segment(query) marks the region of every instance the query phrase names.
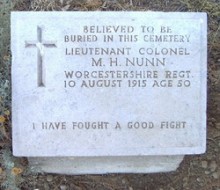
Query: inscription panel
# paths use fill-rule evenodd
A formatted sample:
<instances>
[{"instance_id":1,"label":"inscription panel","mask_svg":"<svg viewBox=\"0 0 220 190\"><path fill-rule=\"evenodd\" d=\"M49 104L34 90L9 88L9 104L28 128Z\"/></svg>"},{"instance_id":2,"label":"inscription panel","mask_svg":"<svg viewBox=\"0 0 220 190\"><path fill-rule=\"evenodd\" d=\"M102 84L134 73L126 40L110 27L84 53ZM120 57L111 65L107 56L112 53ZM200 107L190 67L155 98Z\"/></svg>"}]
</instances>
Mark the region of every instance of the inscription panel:
<instances>
[{"instance_id":1,"label":"inscription panel","mask_svg":"<svg viewBox=\"0 0 220 190\"><path fill-rule=\"evenodd\" d=\"M13 138L13 153L17 156L111 156L134 155L167 155L204 153L206 140L206 85L207 65L206 61L207 41L206 36L207 22L205 13L184 13L106 12L13 12L12 17L12 51L13 55L12 76Z\"/></svg>"}]
</instances>

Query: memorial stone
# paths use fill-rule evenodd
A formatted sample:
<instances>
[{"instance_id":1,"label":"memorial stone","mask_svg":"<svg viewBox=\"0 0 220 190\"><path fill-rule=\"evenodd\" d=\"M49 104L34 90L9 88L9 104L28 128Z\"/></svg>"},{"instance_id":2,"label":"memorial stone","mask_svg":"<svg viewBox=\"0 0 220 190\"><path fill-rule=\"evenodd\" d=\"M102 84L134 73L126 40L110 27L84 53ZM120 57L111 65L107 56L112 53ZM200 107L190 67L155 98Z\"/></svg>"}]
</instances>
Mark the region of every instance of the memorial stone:
<instances>
[{"instance_id":1,"label":"memorial stone","mask_svg":"<svg viewBox=\"0 0 220 190\"><path fill-rule=\"evenodd\" d=\"M13 152L14 156L38 157L45 157L29 159L31 164L40 166L45 171L60 173L97 173L120 172L152 172L174 170L184 154L200 154L205 152L206 146L206 94L207 60L207 19L205 13L173 13L151 12L13 12L11 17L12 66ZM63 164L66 158L66 163L65 167L54 168L53 163ZM75 169L68 167L72 165L74 161ZM161 163L161 167L156 164L155 160ZM169 169L170 164L176 165Z\"/></svg>"}]
</instances>

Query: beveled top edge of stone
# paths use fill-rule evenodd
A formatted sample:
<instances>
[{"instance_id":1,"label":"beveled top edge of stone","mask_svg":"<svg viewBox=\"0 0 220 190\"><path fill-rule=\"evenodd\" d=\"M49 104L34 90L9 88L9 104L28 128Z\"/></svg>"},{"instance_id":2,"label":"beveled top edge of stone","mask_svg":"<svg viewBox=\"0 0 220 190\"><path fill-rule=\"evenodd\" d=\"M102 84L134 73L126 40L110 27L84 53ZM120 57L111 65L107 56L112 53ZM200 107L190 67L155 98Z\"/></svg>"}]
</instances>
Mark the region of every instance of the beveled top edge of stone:
<instances>
[{"instance_id":1,"label":"beveled top edge of stone","mask_svg":"<svg viewBox=\"0 0 220 190\"><path fill-rule=\"evenodd\" d=\"M131 16L135 16L140 14L144 14L147 16L155 16L162 15L167 17L168 18L173 18L174 14L176 16L180 16L180 17L184 16L184 18L200 18L202 17L207 18L207 13L205 12L171 12L153 11L111 11L86 11L88 12L82 11L40 11L12 11L11 14L12 17L19 15L34 15L38 14L39 16L42 15L42 16L49 15L53 16L56 15L66 15L66 16L74 14L81 15L101 15L116 16L119 14L123 14L126 16L130 15Z\"/></svg>"}]
</instances>

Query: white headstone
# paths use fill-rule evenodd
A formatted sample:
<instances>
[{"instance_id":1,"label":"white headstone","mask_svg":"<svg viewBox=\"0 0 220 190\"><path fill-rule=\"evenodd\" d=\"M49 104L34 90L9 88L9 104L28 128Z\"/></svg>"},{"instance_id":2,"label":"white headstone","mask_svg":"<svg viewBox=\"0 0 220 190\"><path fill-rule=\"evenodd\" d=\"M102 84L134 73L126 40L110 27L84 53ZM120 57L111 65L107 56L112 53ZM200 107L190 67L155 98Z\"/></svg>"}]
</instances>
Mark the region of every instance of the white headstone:
<instances>
[{"instance_id":1,"label":"white headstone","mask_svg":"<svg viewBox=\"0 0 220 190\"><path fill-rule=\"evenodd\" d=\"M12 45L13 61L12 65L13 155L18 156L39 157L46 156L61 157L70 156L76 157L127 156L174 155L195 154L204 153L206 145L206 102L207 48L207 22L205 13L116 12L12 12Z\"/></svg>"}]
</instances>

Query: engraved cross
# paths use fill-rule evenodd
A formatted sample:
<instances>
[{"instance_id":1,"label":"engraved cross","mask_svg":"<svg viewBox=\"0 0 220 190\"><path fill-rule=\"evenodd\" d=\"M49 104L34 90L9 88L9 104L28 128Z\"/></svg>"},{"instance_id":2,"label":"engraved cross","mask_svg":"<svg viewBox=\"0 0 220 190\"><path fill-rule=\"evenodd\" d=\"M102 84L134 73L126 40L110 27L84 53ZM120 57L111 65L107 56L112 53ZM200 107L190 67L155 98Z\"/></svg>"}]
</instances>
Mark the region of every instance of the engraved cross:
<instances>
[{"instance_id":1,"label":"engraved cross","mask_svg":"<svg viewBox=\"0 0 220 190\"><path fill-rule=\"evenodd\" d=\"M37 41L25 41L25 46L26 48L31 47L36 47L38 51L37 52L37 70L38 68L37 74L38 72L37 77L38 87L45 87L45 70L43 62L44 52L44 47L48 48L52 48L56 47L56 42L54 41L43 41L42 36L42 28L38 26L37 29Z\"/></svg>"}]
</instances>

